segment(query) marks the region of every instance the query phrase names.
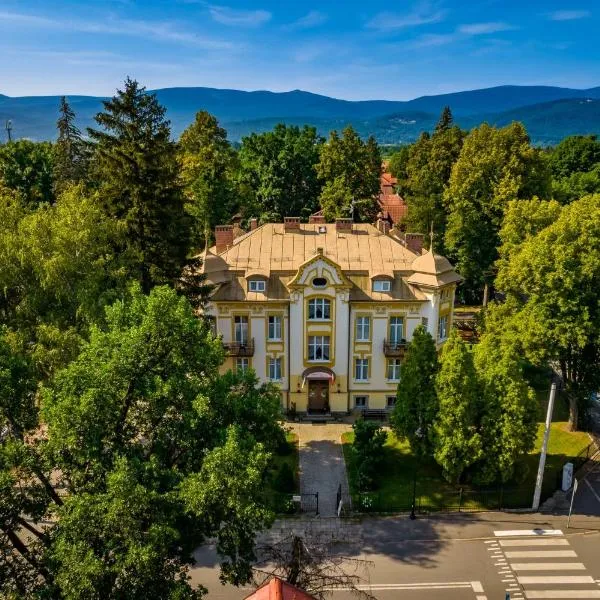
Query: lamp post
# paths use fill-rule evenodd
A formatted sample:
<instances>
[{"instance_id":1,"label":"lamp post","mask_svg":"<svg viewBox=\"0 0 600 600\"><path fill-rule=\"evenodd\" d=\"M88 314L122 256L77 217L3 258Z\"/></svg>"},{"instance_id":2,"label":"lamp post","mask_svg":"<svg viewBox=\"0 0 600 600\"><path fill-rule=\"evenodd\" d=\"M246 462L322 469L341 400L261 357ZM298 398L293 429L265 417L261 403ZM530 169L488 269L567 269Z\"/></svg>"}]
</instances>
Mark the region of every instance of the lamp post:
<instances>
[{"instance_id":1,"label":"lamp post","mask_svg":"<svg viewBox=\"0 0 600 600\"><path fill-rule=\"evenodd\" d=\"M416 495L417 473L417 460L420 454L420 446L419 448L419 452L416 453L414 466L413 473L413 489L411 510L410 517L411 521L416 519L416 515L415 511L416 507ZM423 433L421 427L419 427L414 434L417 439L419 447L421 439L422 441Z\"/></svg>"}]
</instances>

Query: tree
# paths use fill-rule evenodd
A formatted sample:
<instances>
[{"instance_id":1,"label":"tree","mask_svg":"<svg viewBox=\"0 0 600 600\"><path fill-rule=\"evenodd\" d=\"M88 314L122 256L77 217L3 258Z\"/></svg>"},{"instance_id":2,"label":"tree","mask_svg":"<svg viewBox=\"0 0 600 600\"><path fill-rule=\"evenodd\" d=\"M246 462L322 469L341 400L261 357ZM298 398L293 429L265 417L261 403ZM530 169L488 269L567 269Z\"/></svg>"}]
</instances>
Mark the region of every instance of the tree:
<instances>
[{"instance_id":1,"label":"tree","mask_svg":"<svg viewBox=\"0 0 600 600\"><path fill-rule=\"evenodd\" d=\"M398 181L397 187L403 194L405 189L407 176L407 166L410 154L411 145L401 145L390 157L388 163L388 170Z\"/></svg>"},{"instance_id":2,"label":"tree","mask_svg":"<svg viewBox=\"0 0 600 600\"><path fill-rule=\"evenodd\" d=\"M536 196L547 198L550 193L550 177L546 162L538 150L531 147L528 135L521 123L514 123L502 129L497 129L484 123L470 132L466 137L458 158L453 166L448 185L444 193L444 202L449 215L445 239L446 246L456 260L457 269L466 278L467 291L476 297L476 290L484 289L483 300L487 302L488 288L494 278L493 266L497 258L498 235L507 203L511 200L526 199Z\"/></svg>"},{"instance_id":3,"label":"tree","mask_svg":"<svg viewBox=\"0 0 600 600\"><path fill-rule=\"evenodd\" d=\"M316 167L318 176L323 183L323 188L320 198L321 207L326 218L331 221L337 218L353 218L360 221L373 222L379 209L378 200L382 162L380 150L372 136L364 143L352 127L348 126L343 130L341 138L336 131L332 131L328 140L321 148L319 161Z\"/></svg>"},{"instance_id":4,"label":"tree","mask_svg":"<svg viewBox=\"0 0 600 600\"><path fill-rule=\"evenodd\" d=\"M482 408L480 387L471 352L459 336L458 331L454 328L442 351L440 361L440 368L436 376L435 384L439 407L433 430L434 458L443 469L445 477L451 482L459 482L466 469L481 458L483 451L481 435L478 429L478 417Z\"/></svg>"},{"instance_id":5,"label":"tree","mask_svg":"<svg viewBox=\"0 0 600 600\"><path fill-rule=\"evenodd\" d=\"M117 249L127 251L131 259L129 267L131 273L140 283L144 291L148 292L153 285L172 281L180 275L189 246L189 221L184 209L184 200L178 177L178 167L175 144L171 141L169 123L165 117L165 109L159 105L155 95L149 94L135 81L128 78L123 90L118 90L117 95L104 103L104 111L94 117L101 129L87 129L94 143L93 174L98 186L103 207L107 214L126 229L126 245Z\"/></svg>"},{"instance_id":6,"label":"tree","mask_svg":"<svg viewBox=\"0 0 600 600\"><path fill-rule=\"evenodd\" d=\"M178 146L181 169L181 177L187 202L185 206L186 210L192 218L192 244L197 248L210 241L215 225L229 222L239 206L239 196L236 192L233 182L233 173L236 162L236 155L227 140L227 132L219 126L217 119L204 110L196 114L195 120L181 135Z\"/></svg>"},{"instance_id":7,"label":"tree","mask_svg":"<svg viewBox=\"0 0 600 600\"><path fill-rule=\"evenodd\" d=\"M242 188L249 190L252 197L245 208L246 214L260 217L261 222L280 221L286 216L297 216L306 218L318 209L318 200L321 188L315 167L319 159L319 149L323 142L314 127L307 126L301 127L278 124L272 131L259 134L254 133L243 138L239 154L240 167L239 182Z\"/></svg>"},{"instance_id":8,"label":"tree","mask_svg":"<svg viewBox=\"0 0 600 600\"><path fill-rule=\"evenodd\" d=\"M421 325L416 328L411 341L408 345L402 368L401 380L398 386L397 399L395 406L390 418L391 427L398 437L403 437L408 439L415 454L420 457L431 456L433 451L432 443L433 425L438 409L438 402L435 387L435 379L438 369L438 358L434 340L427 330Z\"/></svg>"},{"instance_id":9,"label":"tree","mask_svg":"<svg viewBox=\"0 0 600 600\"><path fill-rule=\"evenodd\" d=\"M564 206L556 219L546 227L527 237L519 247L512 249L506 261L502 260L496 284L507 296L507 315L503 326L514 332L513 337L518 353L522 351L533 364L552 364L562 377L570 407L569 425L574 429L582 425L586 405L592 393L600 387L600 310L597 298L597 291L600 284L600 195L592 195Z\"/></svg>"},{"instance_id":10,"label":"tree","mask_svg":"<svg viewBox=\"0 0 600 600\"><path fill-rule=\"evenodd\" d=\"M370 490L374 485L378 468L383 458L383 447L387 438L387 434L382 427L375 423L360 418L353 423L354 440L352 447L358 475L358 485L360 490Z\"/></svg>"},{"instance_id":11,"label":"tree","mask_svg":"<svg viewBox=\"0 0 600 600\"><path fill-rule=\"evenodd\" d=\"M600 161L593 169L587 172L576 172L566 177L559 179L554 179L552 183L552 194L554 198L563 204L566 204L590 194L596 194L600 193Z\"/></svg>"},{"instance_id":12,"label":"tree","mask_svg":"<svg viewBox=\"0 0 600 600\"><path fill-rule=\"evenodd\" d=\"M167 286L158 286L147 297L135 286L126 297L107 308L106 325L93 328L78 357L53 377L41 390L42 418L47 427L40 429L37 419L24 436L2 443L0 457L0 509L3 513L0 541L0 594L18 590L20 597L101 598L198 598L202 587L192 587L187 577L194 549L205 539L214 536L223 559L223 579L238 584L251 580L255 531L269 525L273 517L261 498L269 464L269 451L279 436L277 422L265 423L279 408L279 392L272 386L259 386L253 373L229 374L225 384L217 372L223 356L220 341L214 337L207 322L197 319L187 301ZM52 475L50 494L40 478L33 478L30 457L34 451ZM237 397L251 389L256 397L244 411L217 412L220 405L240 406ZM20 527L27 527L30 537L19 536ZM62 486L63 493L57 497L52 485ZM16 402L7 406L13 413Z\"/></svg>"},{"instance_id":13,"label":"tree","mask_svg":"<svg viewBox=\"0 0 600 600\"><path fill-rule=\"evenodd\" d=\"M0 184L19 193L27 207L34 208L44 203L50 203L54 202L53 183L53 156L52 145L48 142L34 142L23 139L0 146Z\"/></svg>"},{"instance_id":14,"label":"tree","mask_svg":"<svg viewBox=\"0 0 600 600\"><path fill-rule=\"evenodd\" d=\"M481 337L480 342L475 347L475 364L483 389L482 411L480 417L481 442L484 449L480 460L473 468L475 481L485 484L500 481L504 483L517 477L524 479L527 473L522 470L517 473L516 468L521 458L533 450L536 438L539 408L534 391L528 386L524 376L521 356L514 351L514 346L507 341L508 333L500 334L498 328L503 321L504 307L496 314L494 306L486 317L489 328Z\"/></svg>"},{"instance_id":15,"label":"tree","mask_svg":"<svg viewBox=\"0 0 600 600\"><path fill-rule=\"evenodd\" d=\"M406 169L406 179L402 188L408 207L407 225L410 230L424 232L429 231L432 226L438 235L434 238L435 250L445 255L444 240L447 216L443 201L443 194L450 178L451 170L459 156L466 133L456 126L452 126L452 114L447 106L442 113L433 135L424 132L410 148Z\"/></svg>"},{"instance_id":16,"label":"tree","mask_svg":"<svg viewBox=\"0 0 600 600\"><path fill-rule=\"evenodd\" d=\"M87 147L75 122L75 115L66 98L62 95L59 108L60 116L57 122L58 138L53 148L53 175L55 191L60 193L67 185L82 182L86 178L87 162Z\"/></svg>"},{"instance_id":17,"label":"tree","mask_svg":"<svg viewBox=\"0 0 600 600\"><path fill-rule=\"evenodd\" d=\"M558 144L554 148L549 155L549 164L553 177L558 180L567 178L576 173L588 172L595 168L600 162L600 142L595 135L584 136L580 135L566 137Z\"/></svg>"}]
</instances>

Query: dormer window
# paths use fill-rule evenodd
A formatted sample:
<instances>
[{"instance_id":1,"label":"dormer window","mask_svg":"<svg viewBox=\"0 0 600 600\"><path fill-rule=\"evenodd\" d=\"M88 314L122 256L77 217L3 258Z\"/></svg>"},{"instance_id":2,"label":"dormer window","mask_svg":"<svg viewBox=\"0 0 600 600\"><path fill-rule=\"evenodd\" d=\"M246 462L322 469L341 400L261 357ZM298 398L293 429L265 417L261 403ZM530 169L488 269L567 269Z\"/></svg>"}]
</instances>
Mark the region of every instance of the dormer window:
<instances>
[{"instance_id":1,"label":"dormer window","mask_svg":"<svg viewBox=\"0 0 600 600\"><path fill-rule=\"evenodd\" d=\"M263 279L251 279L248 283L248 290L251 292L265 292L266 288L266 281Z\"/></svg>"},{"instance_id":2,"label":"dormer window","mask_svg":"<svg viewBox=\"0 0 600 600\"><path fill-rule=\"evenodd\" d=\"M372 290L375 292L391 292L391 281L388 279L377 279L373 281Z\"/></svg>"},{"instance_id":3,"label":"dormer window","mask_svg":"<svg viewBox=\"0 0 600 600\"><path fill-rule=\"evenodd\" d=\"M330 320L330 300L321 298L317 298L309 300L308 309L308 320Z\"/></svg>"},{"instance_id":4,"label":"dormer window","mask_svg":"<svg viewBox=\"0 0 600 600\"><path fill-rule=\"evenodd\" d=\"M313 287L318 288L323 288L327 286L327 279L323 277L318 277L313 279L312 283Z\"/></svg>"}]
</instances>

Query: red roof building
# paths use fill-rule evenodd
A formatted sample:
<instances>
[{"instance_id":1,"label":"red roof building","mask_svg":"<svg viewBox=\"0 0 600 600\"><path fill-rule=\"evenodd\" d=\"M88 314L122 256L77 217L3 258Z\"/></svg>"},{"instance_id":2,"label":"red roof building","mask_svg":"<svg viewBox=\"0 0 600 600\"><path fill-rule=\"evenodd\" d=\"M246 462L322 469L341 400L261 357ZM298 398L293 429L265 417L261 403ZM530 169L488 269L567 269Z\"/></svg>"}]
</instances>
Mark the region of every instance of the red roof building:
<instances>
[{"instance_id":1,"label":"red roof building","mask_svg":"<svg viewBox=\"0 0 600 600\"><path fill-rule=\"evenodd\" d=\"M387 165L384 161L383 166L383 171L381 175L381 186L379 198L379 203L383 217L393 225L400 223L407 216L407 205L404 199L394 190L398 180L392 174L387 171Z\"/></svg>"},{"instance_id":2,"label":"red roof building","mask_svg":"<svg viewBox=\"0 0 600 600\"><path fill-rule=\"evenodd\" d=\"M274 577L260 587L253 593L243 600L316 600L315 597L300 589L276 577Z\"/></svg>"}]
</instances>

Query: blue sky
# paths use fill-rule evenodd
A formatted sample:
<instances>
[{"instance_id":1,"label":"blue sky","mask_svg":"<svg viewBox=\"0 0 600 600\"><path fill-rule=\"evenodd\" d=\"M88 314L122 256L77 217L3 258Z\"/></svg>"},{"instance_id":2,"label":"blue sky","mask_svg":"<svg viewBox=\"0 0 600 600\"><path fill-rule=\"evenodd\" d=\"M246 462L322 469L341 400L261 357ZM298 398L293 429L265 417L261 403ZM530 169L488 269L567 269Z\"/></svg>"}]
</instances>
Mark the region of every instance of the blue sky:
<instances>
[{"instance_id":1,"label":"blue sky","mask_svg":"<svg viewBox=\"0 0 600 600\"><path fill-rule=\"evenodd\" d=\"M81 94L110 95L128 74L151 89L178 86L201 86L281 91L299 89L350 99L408 99L424 95L505 84L554 85L582 88L600 85L600 0L484 0L476 1L440 0L299 1L185 0L0 0L0 92L9 95Z\"/></svg>"}]
</instances>

